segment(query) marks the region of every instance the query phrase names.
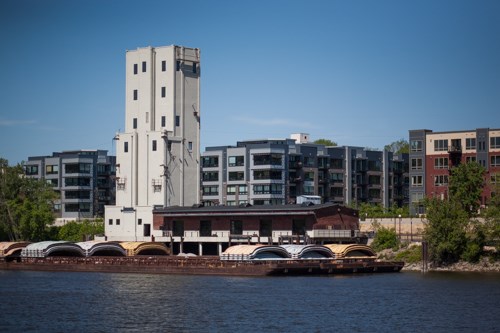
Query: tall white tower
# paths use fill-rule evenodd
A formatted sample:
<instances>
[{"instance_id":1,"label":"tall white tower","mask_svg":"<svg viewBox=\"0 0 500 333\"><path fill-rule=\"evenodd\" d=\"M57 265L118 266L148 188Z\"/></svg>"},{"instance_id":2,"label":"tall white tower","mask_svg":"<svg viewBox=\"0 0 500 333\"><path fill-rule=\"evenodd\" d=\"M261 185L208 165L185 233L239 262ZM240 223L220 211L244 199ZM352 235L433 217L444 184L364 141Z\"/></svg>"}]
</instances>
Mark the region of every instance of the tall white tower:
<instances>
[{"instance_id":1,"label":"tall white tower","mask_svg":"<svg viewBox=\"0 0 500 333\"><path fill-rule=\"evenodd\" d=\"M116 185L116 206L106 206L105 223L108 240L140 241L162 236L160 230L153 230L152 211L155 206L190 206L199 202L200 192L200 168L200 49L177 46L140 48L126 53L126 77L125 132L116 134Z\"/></svg>"}]
</instances>

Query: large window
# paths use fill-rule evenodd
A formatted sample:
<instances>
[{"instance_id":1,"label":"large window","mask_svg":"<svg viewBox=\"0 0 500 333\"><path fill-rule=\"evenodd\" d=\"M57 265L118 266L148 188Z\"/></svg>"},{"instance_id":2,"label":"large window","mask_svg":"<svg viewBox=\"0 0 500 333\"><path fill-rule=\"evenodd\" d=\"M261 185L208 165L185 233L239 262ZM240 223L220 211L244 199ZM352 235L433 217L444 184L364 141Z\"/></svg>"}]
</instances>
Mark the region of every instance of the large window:
<instances>
[{"instance_id":1,"label":"large window","mask_svg":"<svg viewBox=\"0 0 500 333\"><path fill-rule=\"evenodd\" d=\"M218 163L219 159L218 156L203 156L202 159L202 167L218 167Z\"/></svg>"},{"instance_id":2,"label":"large window","mask_svg":"<svg viewBox=\"0 0 500 333\"><path fill-rule=\"evenodd\" d=\"M217 171L208 171L202 173L202 180L205 181L218 181L219 177L219 172Z\"/></svg>"},{"instance_id":3,"label":"large window","mask_svg":"<svg viewBox=\"0 0 500 333\"><path fill-rule=\"evenodd\" d=\"M243 225L242 221L238 220L231 220L230 223L230 233L234 235L242 235L243 231Z\"/></svg>"},{"instance_id":4,"label":"large window","mask_svg":"<svg viewBox=\"0 0 500 333\"><path fill-rule=\"evenodd\" d=\"M343 160L341 159L337 159L333 158L330 160L330 164L331 168L336 169L343 169Z\"/></svg>"},{"instance_id":5,"label":"large window","mask_svg":"<svg viewBox=\"0 0 500 333\"><path fill-rule=\"evenodd\" d=\"M440 158L435 158L434 163L434 169L448 169L449 163L449 161L447 157L438 157Z\"/></svg>"},{"instance_id":6,"label":"large window","mask_svg":"<svg viewBox=\"0 0 500 333\"><path fill-rule=\"evenodd\" d=\"M229 195L235 195L236 193L236 185L228 185L226 189L226 193Z\"/></svg>"},{"instance_id":7,"label":"large window","mask_svg":"<svg viewBox=\"0 0 500 333\"><path fill-rule=\"evenodd\" d=\"M217 195L219 194L218 190L218 186L216 185L212 186L203 186L203 195L210 196Z\"/></svg>"},{"instance_id":8,"label":"large window","mask_svg":"<svg viewBox=\"0 0 500 333\"><path fill-rule=\"evenodd\" d=\"M54 174L58 174L59 166L57 165L46 165L46 174L49 175Z\"/></svg>"},{"instance_id":9,"label":"large window","mask_svg":"<svg viewBox=\"0 0 500 333\"><path fill-rule=\"evenodd\" d=\"M231 181L235 181L244 180L244 173L243 171L239 171L237 172L229 172L228 176L228 180Z\"/></svg>"},{"instance_id":10,"label":"large window","mask_svg":"<svg viewBox=\"0 0 500 333\"><path fill-rule=\"evenodd\" d=\"M376 175L372 175L368 176L368 184L371 185L380 185L381 183L381 177Z\"/></svg>"},{"instance_id":11,"label":"large window","mask_svg":"<svg viewBox=\"0 0 500 333\"><path fill-rule=\"evenodd\" d=\"M65 198L68 199L90 199L90 191L65 191Z\"/></svg>"},{"instance_id":12,"label":"large window","mask_svg":"<svg viewBox=\"0 0 500 333\"><path fill-rule=\"evenodd\" d=\"M253 186L253 190L254 194L282 194L283 187L282 184L258 184L260 185L255 185Z\"/></svg>"},{"instance_id":13,"label":"large window","mask_svg":"<svg viewBox=\"0 0 500 333\"><path fill-rule=\"evenodd\" d=\"M413 152L418 152L422 151L423 147L423 143L422 140L412 140L410 143L410 151Z\"/></svg>"},{"instance_id":14,"label":"large window","mask_svg":"<svg viewBox=\"0 0 500 333\"><path fill-rule=\"evenodd\" d=\"M282 155L280 154L254 154L253 157L254 165L282 165Z\"/></svg>"},{"instance_id":15,"label":"large window","mask_svg":"<svg viewBox=\"0 0 500 333\"><path fill-rule=\"evenodd\" d=\"M90 174L91 172L91 164L89 163L73 163L69 164L65 164L65 173L68 174L80 173L83 174Z\"/></svg>"},{"instance_id":16,"label":"large window","mask_svg":"<svg viewBox=\"0 0 500 333\"><path fill-rule=\"evenodd\" d=\"M243 166L244 164L244 156L229 156L228 159L228 166L232 167L233 166Z\"/></svg>"},{"instance_id":17,"label":"large window","mask_svg":"<svg viewBox=\"0 0 500 333\"><path fill-rule=\"evenodd\" d=\"M411 177L411 186L414 187L422 187L423 185L423 176L419 175L416 175Z\"/></svg>"},{"instance_id":18,"label":"large window","mask_svg":"<svg viewBox=\"0 0 500 333\"><path fill-rule=\"evenodd\" d=\"M497 149L495 148L500 148L500 137L491 137L490 140L490 148Z\"/></svg>"},{"instance_id":19,"label":"large window","mask_svg":"<svg viewBox=\"0 0 500 333\"><path fill-rule=\"evenodd\" d=\"M172 224L172 235L175 237L184 237L184 221L174 220Z\"/></svg>"},{"instance_id":20,"label":"large window","mask_svg":"<svg viewBox=\"0 0 500 333\"><path fill-rule=\"evenodd\" d=\"M445 140L435 140L434 143L434 150L437 151L448 151L448 140L444 139Z\"/></svg>"},{"instance_id":21,"label":"large window","mask_svg":"<svg viewBox=\"0 0 500 333\"><path fill-rule=\"evenodd\" d=\"M466 150L472 150L476 149L476 138L466 138Z\"/></svg>"},{"instance_id":22,"label":"large window","mask_svg":"<svg viewBox=\"0 0 500 333\"><path fill-rule=\"evenodd\" d=\"M330 181L333 183L342 183L343 181L343 173L330 173Z\"/></svg>"},{"instance_id":23,"label":"large window","mask_svg":"<svg viewBox=\"0 0 500 333\"><path fill-rule=\"evenodd\" d=\"M423 159L421 158L412 158L411 161L411 170L422 170L423 166Z\"/></svg>"},{"instance_id":24,"label":"large window","mask_svg":"<svg viewBox=\"0 0 500 333\"><path fill-rule=\"evenodd\" d=\"M305 220L301 219L293 219L292 222L292 234L295 235L304 235L306 231L306 225Z\"/></svg>"},{"instance_id":25,"label":"large window","mask_svg":"<svg viewBox=\"0 0 500 333\"><path fill-rule=\"evenodd\" d=\"M26 175L38 175L39 171L38 165L26 165L25 168Z\"/></svg>"},{"instance_id":26,"label":"large window","mask_svg":"<svg viewBox=\"0 0 500 333\"><path fill-rule=\"evenodd\" d=\"M282 171L280 170L254 170L253 174L255 180L281 180L282 178Z\"/></svg>"},{"instance_id":27,"label":"large window","mask_svg":"<svg viewBox=\"0 0 500 333\"><path fill-rule=\"evenodd\" d=\"M259 231L259 235L262 237L271 237L272 235L272 220L268 219L262 219L260 220Z\"/></svg>"},{"instance_id":28,"label":"large window","mask_svg":"<svg viewBox=\"0 0 500 333\"><path fill-rule=\"evenodd\" d=\"M200 223L200 236L203 237L208 237L212 236L212 225L210 220L201 220Z\"/></svg>"},{"instance_id":29,"label":"large window","mask_svg":"<svg viewBox=\"0 0 500 333\"><path fill-rule=\"evenodd\" d=\"M90 186L90 178L75 177L71 177L69 178L65 178L65 185L66 187L75 186Z\"/></svg>"},{"instance_id":30,"label":"large window","mask_svg":"<svg viewBox=\"0 0 500 333\"><path fill-rule=\"evenodd\" d=\"M422 202L424 198L424 193L412 193L411 196L411 202L415 204L418 203Z\"/></svg>"},{"instance_id":31,"label":"large window","mask_svg":"<svg viewBox=\"0 0 500 333\"><path fill-rule=\"evenodd\" d=\"M434 176L434 186L444 186L448 185L448 175L438 175Z\"/></svg>"},{"instance_id":32,"label":"large window","mask_svg":"<svg viewBox=\"0 0 500 333\"><path fill-rule=\"evenodd\" d=\"M245 195L246 193L247 195L247 185L239 185L239 194Z\"/></svg>"},{"instance_id":33,"label":"large window","mask_svg":"<svg viewBox=\"0 0 500 333\"><path fill-rule=\"evenodd\" d=\"M489 166L494 167L499 167L500 165L500 156L491 156L491 165Z\"/></svg>"}]
</instances>

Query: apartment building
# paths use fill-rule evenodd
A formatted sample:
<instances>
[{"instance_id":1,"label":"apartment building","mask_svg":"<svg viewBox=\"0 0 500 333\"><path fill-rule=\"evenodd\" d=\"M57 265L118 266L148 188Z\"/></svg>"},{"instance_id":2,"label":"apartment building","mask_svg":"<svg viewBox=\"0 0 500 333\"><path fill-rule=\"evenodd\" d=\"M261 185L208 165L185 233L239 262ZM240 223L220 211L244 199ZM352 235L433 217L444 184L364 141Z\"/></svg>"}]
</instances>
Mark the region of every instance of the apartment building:
<instances>
[{"instance_id":1,"label":"apartment building","mask_svg":"<svg viewBox=\"0 0 500 333\"><path fill-rule=\"evenodd\" d=\"M146 47L126 52L126 73L125 130L115 136L117 161L116 176L116 206L106 206L105 229L108 240L146 240L155 235L152 229L152 212L155 207L188 206L198 203L200 198L200 174L199 170L200 132L200 49L177 46L166 46L164 47Z\"/></svg>"},{"instance_id":2,"label":"apartment building","mask_svg":"<svg viewBox=\"0 0 500 333\"><path fill-rule=\"evenodd\" d=\"M229 206L250 204L254 205L287 204L297 203L297 196L310 195L320 196L323 202L330 202L347 205L365 202L382 205L386 207L407 205L409 197L408 190L408 154L397 155L386 151L373 151L358 147L328 147L307 142L308 134L293 134L290 139L268 139L237 142L236 146L207 147L201 158L202 200L205 205L225 205Z\"/></svg>"},{"instance_id":3,"label":"apartment building","mask_svg":"<svg viewBox=\"0 0 500 333\"><path fill-rule=\"evenodd\" d=\"M107 155L107 150L76 150L72 151L55 152L50 156L39 156L29 157L25 165L25 174L29 177L46 180L60 194L60 198L56 203L55 207L56 216L59 221L77 220L84 218L93 218L97 216L104 216L104 206L115 204L115 171L116 157Z\"/></svg>"},{"instance_id":4,"label":"apartment building","mask_svg":"<svg viewBox=\"0 0 500 333\"><path fill-rule=\"evenodd\" d=\"M496 184L500 167L500 129L479 128L474 130L442 132L435 132L426 129L409 131L410 153L410 213L415 214L424 214L424 207L422 201L425 197L439 197L445 199L448 195L448 181L451 168L461 163L476 161L486 169L485 182L480 205L485 205L492 193L491 184Z\"/></svg>"}]
</instances>

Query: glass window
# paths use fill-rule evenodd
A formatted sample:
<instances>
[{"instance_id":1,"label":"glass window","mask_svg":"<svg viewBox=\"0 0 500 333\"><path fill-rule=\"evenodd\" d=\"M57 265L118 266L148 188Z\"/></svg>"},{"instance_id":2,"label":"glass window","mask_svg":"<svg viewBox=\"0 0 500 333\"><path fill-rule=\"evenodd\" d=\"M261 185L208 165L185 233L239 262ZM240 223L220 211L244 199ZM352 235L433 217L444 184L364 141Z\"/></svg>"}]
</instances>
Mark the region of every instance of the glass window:
<instances>
[{"instance_id":1,"label":"glass window","mask_svg":"<svg viewBox=\"0 0 500 333\"><path fill-rule=\"evenodd\" d=\"M200 223L200 236L203 237L207 237L212 236L212 228L211 221L209 220L201 220Z\"/></svg>"},{"instance_id":2,"label":"glass window","mask_svg":"<svg viewBox=\"0 0 500 333\"><path fill-rule=\"evenodd\" d=\"M146 63L144 60L142 63L142 72L146 72Z\"/></svg>"},{"instance_id":3,"label":"glass window","mask_svg":"<svg viewBox=\"0 0 500 333\"><path fill-rule=\"evenodd\" d=\"M434 169L448 169L449 161L447 157L441 157L439 158L435 158L434 163Z\"/></svg>"},{"instance_id":4,"label":"glass window","mask_svg":"<svg viewBox=\"0 0 500 333\"><path fill-rule=\"evenodd\" d=\"M411 170L422 170L423 166L423 162L422 158L412 158L411 161Z\"/></svg>"},{"instance_id":5,"label":"glass window","mask_svg":"<svg viewBox=\"0 0 500 333\"><path fill-rule=\"evenodd\" d=\"M166 118L167 117L163 116L161 118L161 127L165 127L166 125Z\"/></svg>"},{"instance_id":6,"label":"glass window","mask_svg":"<svg viewBox=\"0 0 500 333\"><path fill-rule=\"evenodd\" d=\"M205 172L207 171L203 172L202 173L202 180L205 181L218 181L219 177L218 178L219 172L217 171L211 171Z\"/></svg>"},{"instance_id":7,"label":"glass window","mask_svg":"<svg viewBox=\"0 0 500 333\"><path fill-rule=\"evenodd\" d=\"M423 185L423 176L421 175L411 176L411 186L414 187L422 187Z\"/></svg>"},{"instance_id":8,"label":"glass window","mask_svg":"<svg viewBox=\"0 0 500 333\"><path fill-rule=\"evenodd\" d=\"M472 162L476 162L476 156L466 156L466 163Z\"/></svg>"},{"instance_id":9,"label":"glass window","mask_svg":"<svg viewBox=\"0 0 500 333\"><path fill-rule=\"evenodd\" d=\"M127 153L128 151L128 142L124 142L124 152Z\"/></svg>"},{"instance_id":10,"label":"glass window","mask_svg":"<svg viewBox=\"0 0 500 333\"><path fill-rule=\"evenodd\" d=\"M138 90L133 90L133 100L138 100Z\"/></svg>"},{"instance_id":11,"label":"glass window","mask_svg":"<svg viewBox=\"0 0 500 333\"><path fill-rule=\"evenodd\" d=\"M490 140L490 148L497 149L495 148L500 148L500 137L491 137Z\"/></svg>"},{"instance_id":12,"label":"glass window","mask_svg":"<svg viewBox=\"0 0 500 333\"><path fill-rule=\"evenodd\" d=\"M232 167L233 166L243 166L244 164L244 156L229 156L228 159L228 166Z\"/></svg>"},{"instance_id":13,"label":"glass window","mask_svg":"<svg viewBox=\"0 0 500 333\"><path fill-rule=\"evenodd\" d=\"M178 59L176 62L176 71L180 71L181 67L181 63Z\"/></svg>"},{"instance_id":14,"label":"glass window","mask_svg":"<svg viewBox=\"0 0 500 333\"><path fill-rule=\"evenodd\" d=\"M197 73L197 63L193 63L192 67L192 71L193 73Z\"/></svg>"},{"instance_id":15,"label":"glass window","mask_svg":"<svg viewBox=\"0 0 500 333\"><path fill-rule=\"evenodd\" d=\"M233 181L244 180L244 173L243 171L240 171L236 172L229 172L228 179L229 181Z\"/></svg>"},{"instance_id":16,"label":"glass window","mask_svg":"<svg viewBox=\"0 0 500 333\"><path fill-rule=\"evenodd\" d=\"M255 180L270 180L268 179L277 180L281 180L282 178L282 171L280 170L271 170L267 169L269 170L254 170L253 175ZM237 180L242 180L243 178L239 179Z\"/></svg>"},{"instance_id":17,"label":"glass window","mask_svg":"<svg viewBox=\"0 0 500 333\"><path fill-rule=\"evenodd\" d=\"M448 151L448 140L444 139L446 140L435 140L434 143L434 150L437 151Z\"/></svg>"},{"instance_id":18,"label":"glass window","mask_svg":"<svg viewBox=\"0 0 500 333\"><path fill-rule=\"evenodd\" d=\"M231 220L230 223L230 233L236 235L241 235L243 232L243 225L242 221L238 220Z\"/></svg>"},{"instance_id":19,"label":"glass window","mask_svg":"<svg viewBox=\"0 0 500 333\"><path fill-rule=\"evenodd\" d=\"M135 76L138 72L138 66L139 65L135 64L133 66L133 72Z\"/></svg>"},{"instance_id":20,"label":"glass window","mask_svg":"<svg viewBox=\"0 0 500 333\"><path fill-rule=\"evenodd\" d=\"M38 175L38 165L26 165L25 168L26 175Z\"/></svg>"},{"instance_id":21,"label":"glass window","mask_svg":"<svg viewBox=\"0 0 500 333\"><path fill-rule=\"evenodd\" d=\"M157 149L157 142L156 140L152 140L152 151L156 151Z\"/></svg>"},{"instance_id":22,"label":"glass window","mask_svg":"<svg viewBox=\"0 0 500 333\"><path fill-rule=\"evenodd\" d=\"M271 237L272 235L272 220L268 219L262 219L261 221L260 219L259 232L259 236L264 237Z\"/></svg>"},{"instance_id":23,"label":"glass window","mask_svg":"<svg viewBox=\"0 0 500 333\"><path fill-rule=\"evenodd\" d=\"M239 194L243 194L241 195L247 194L247 185L239 185Z\"/></svg>"},{"instance_id":24,"label":"glass window","mask_svg":"<svg viewBox=\"0 0 500 333\"><path fill-rule=\"evenodd\" d=\"M137 118L133 118L133 129L137 129Z\"/></svg>"},{"instance_id":25,"label":"glass window","mask_svg":"<svg viewBox=\"0 0 500 333\"><path fill-rule=\"evenodd\" d=\"M226 189L226 191L228 195L232 195L236 194L236 186L234 185L228 185Z\"/></svg>"},{"instance_id":26,"label":"glass window","mask_svg":"<svg viewBox=\"0 0 500 333\"><path fill-rule=\"evenodd\" d=\"M466 150L472 150L476 149L476 138L466 138Z\"/></svg>"},{"instance_id":27,"label":"glass window","mask_svg":"<svg viewBox=\"0 0 500 333\"><path fill-rule=\"evenodd\" d=\"M218 186L216 185L212 185L214 186L204 186L202 187L203 195L210 196L218 195L219 194L218 190Z\"/></svg>"},{"instance_id":28,"label":"glass window","mask_svg":"<svg viewBox=\"0 0 500 333\"><path fill-rule=\"evenodd\" d=\"M491 156L491 167L496 167L500 166L500 156Z\"/></svg>"},{"instance_id":29,"label":"glass window","mask_svg":"<svg viewBox=\"0 0 500 333\"><path fill-rule=\"evenodd\" d=\"M410 150L413 152L417 152L422 151L423 145L422 140L412 140L410 144Z\"/></svg>"},{"instance_id":30,"label":"glass window","mask_svg":"<svg viewBox=\"0 0 500 333\"><path fill-rule=\"evenodd\" d=\"M166 70L166 62L164 59L161 64L162 68L162 72L165 72Z\"/></svg>"},{"instance_id":31,"label":"glass window","mask_svg":"<svg viewBox=\"0 0 500 333\"><path fill-rule=\"evenodd\" d=\"M444 186L448 185L448 175L438 175L434 176L434 186Z\"/></svg>"},{"instance_id":32,"label":"glass window","mask_svg":"<svg viewBox=\"0 0 500 333\"><path fill-rule=\"evenodd\" d=\"M188 144L188 150L191 151L193 150L193 142L189 141Z\"/></svg>"},{"instance_id":33,"label":"glass window","mask_svg":"<svg viewBox=\"0 0 500 333\"><path fill-rule=\"evenodd\" d=\"M218 156L203 156L202 159L202 167L218 167Z\"/></svg>"},{"instance_id":34,"label":"glass window","mask_svg":"<svg viewBox=\"0 0 500 333\"><path fill-rule=\"evenodd\" d=\"M46 165L46 173L47 175L54 174L58 174L58 165Z\"/></svg>"},{"instance_id":35,"label":"glass window","mask_svg":"<svg viewBox=\"0 0 500 333\"><path fill-rule=\"evenodd\" d=\"M180 116L175 116L175 124L176 126L180 126Z\"/></svg>"},{"instance_id":36,"label":"glass window","mask_svg":"<svg viewBox=\"0 0 500 333\"><path fill-rule=\"evenodd\" d=\"M424 193L412 193L411 196L411 202L414 203L418 203L422 201L424 197Z\"/></svg>"},{"instance_id":37,"label":"glass window","mask_svg":"<svg viewBox=\"0 0 500 333\"><path fill-rule=\"evenodd\" d=\"M113 225L113 219L108 219L108 223L109 225Z\"/></svg>"},{"instance_id":38,"label":"glass window","mask_svg":"<svg viewBox=\"0 0 500 333\"><path fill-rule=\"evenodd\" d=\"M172 232L174 237L183 237L184 235L184 221L175 221L174 219L172 226Z\"/></svg>"},{"instance_id":39,"label":"glass window","mask_svg":"<svg viewBox=\"0 0 500 333\"><path fill-rule=\"evenodd\" d=\"M166 97L166 87L161 87L161 97L164 98Z\"/></svg>"}]
</instances>

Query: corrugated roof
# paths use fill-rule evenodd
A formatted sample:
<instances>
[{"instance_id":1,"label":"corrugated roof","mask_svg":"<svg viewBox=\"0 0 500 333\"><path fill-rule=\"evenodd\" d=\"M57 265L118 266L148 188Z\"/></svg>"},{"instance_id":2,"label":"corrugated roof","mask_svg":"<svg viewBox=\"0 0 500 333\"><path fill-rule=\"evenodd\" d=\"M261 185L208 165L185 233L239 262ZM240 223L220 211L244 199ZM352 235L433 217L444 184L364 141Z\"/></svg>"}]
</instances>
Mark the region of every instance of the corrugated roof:
<instances>
[{"instance_id":1,"label":"corrugated roof","mask_svg":"<svg viewBox=\"0 0 500 333\"><path fill-rule=\"evenodd\" d=\"M66 252L77 255L81 256L85 256L84 250L79 246L73 243L65 241L44 241L30 244L23 249L20 256L27 257L46 257L57 252Z\"/></svg>"},{"instance_id":2,"label":"corrugated roof","mask_svg":"<svg viewBox=\"0 0 500 333\"><path fill-rule=\"evenodd\" d=\"M311 258L309 259L328 258L335 258L335 254L331 250L330 248L324 246L311 244L307 245L293 244L286 244L280 246L283 248L289 253L292 258L302 259Z\"/></svg>"},{"instance_id":3,"label":"corrugated roof","mask_svg":"<svg viewBox=\"0 0 500 333\"><path fill-rule=\"evenodd\" d=\"M98 241L87 241L85 242L80 242L75 244L81 247L87 257L92 256L99 252L109 252L121 255L126 257L127 253L126 250L118 243L114 242Z\"/></svg>"},{"instance_id":4,"label":"corrugated roof","mask_svg":"<svg viewBox=\"0 0 500 333\"><path fill-rule=\"evenodd\" d=\"M157 242L121 242L120 245L126 250L127 256L131 256L140 255L149 252L155 252L155 254L162 254L166 255L170 254L170 250L165 244Z\"/></svg>"},{"instance_id":5,"label":"corrugated roof","mask_svg":"<svg viewBox=\"0 0 500 333\"><path fill-rule=\"evenodd\" d=\"M279 246L266 245L260 244L254 245L237 245L227 248L221 256L221 259L226 260L242 260L265 259L267 260L272 259L283 259L290 258L289 253L283 248Z\"/></svg>"},{"instance_id":6,"label":"corrugated roof","mask_svg":"<svg viewBox=\"0 0 500 333\"><path fill-rule=\"evenodd\" d=\"M20 251L28 245L31 243L29 242L0 242L0 257L3 257L13 255L15 252Z\"/></svg>"},{"instance_id":7,"label":"corrugated roof","mask_svg":"<svg viewBox=\"0 0 500 333\"><path fill-rule=\"evenodd\" d=\"M329 249L339 258L353 257L368 258L372 258L376 257L376 254L372 248L366 245L358 244L327 244L323 246L330 248Z\"/></svg>"}]
</instances>

